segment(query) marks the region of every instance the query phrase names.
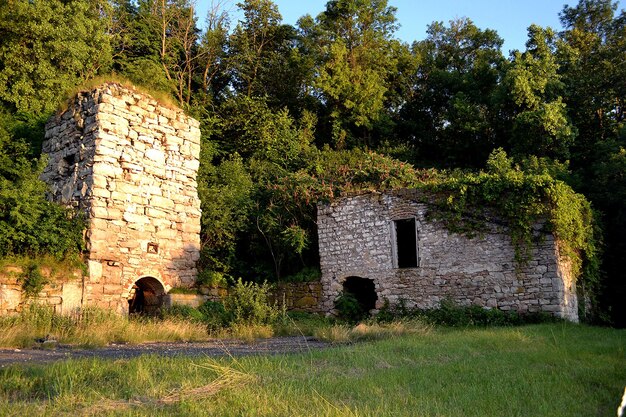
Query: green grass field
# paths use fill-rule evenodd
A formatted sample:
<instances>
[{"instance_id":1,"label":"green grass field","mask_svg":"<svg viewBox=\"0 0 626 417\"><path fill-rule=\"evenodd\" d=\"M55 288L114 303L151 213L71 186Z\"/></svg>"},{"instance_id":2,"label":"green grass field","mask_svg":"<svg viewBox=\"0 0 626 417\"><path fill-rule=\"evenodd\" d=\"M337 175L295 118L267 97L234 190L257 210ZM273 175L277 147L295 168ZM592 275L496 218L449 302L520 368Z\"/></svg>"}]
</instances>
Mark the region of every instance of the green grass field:
<instances>
[{"instance_id":1,"label":"green grass field","mask_svg":"<svg viewBox=\"0 0 626 417\"><path fill-rule=\"evenodd\" d=\"M380 341L359 343L301 355L212 359L208 358L186 358L168 359L152 356L129 360L86 360L61 362L44 366L14 366L0 370L0 416L66 415L131 416L169 415L176 416L535 416L614 416L626 382L626 331L560 323L520 327L455 329L437 328Z\"/></svg>"}]
</instances>

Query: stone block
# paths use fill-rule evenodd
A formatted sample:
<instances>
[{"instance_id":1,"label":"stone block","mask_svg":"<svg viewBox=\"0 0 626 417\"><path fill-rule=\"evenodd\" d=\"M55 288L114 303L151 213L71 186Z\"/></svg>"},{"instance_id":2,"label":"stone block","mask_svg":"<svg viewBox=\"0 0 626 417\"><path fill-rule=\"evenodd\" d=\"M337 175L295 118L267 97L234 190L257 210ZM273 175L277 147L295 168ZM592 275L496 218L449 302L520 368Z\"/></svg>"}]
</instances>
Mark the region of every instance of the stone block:
<instances>
[{"instance_id":1,"label":"stone block","mask_svg":"<svg viewBox=\"0 0 626 417\"><path fill-rule=\"evenodd\" d=\"M199 294L166 294L166 306L181 305L189 306L195 308L201 305L207 300L207 296Z\"/></svg>"},{"instance_id":2,"label":"stone block","mask_svg":"<svg viewBox=\"0 0 626 417\"><path fill-rule=\"evenodd\" d=\"M185 222L187 223L183 223L179 224L179 230L183 231L185 233L199 233L201 229L199 222Z\"/></svg>"},{"instance_id":3,"label":"stone block","mask_svg":"<svg viewBox=\"0 0 626 417\"><path fill-rule=\"evenodd\" d=\"M145 158L146 158L155 162L158 164L165 164L166 156L164 152L160 150L156 149L147 149L144 154Z\"/></svg>"},{"instance_id":4,"label":"stone block","mask_svg":"<svg viewBox=\"0 0 626 417\"><path fill-rule=\"evenodd\" d=\"M174 206L175 206L174 202L167 198L162 197L158 196L152 196L150 199L150 205L159 208L170 210L174 210Z\"/></svg>"}]
</instances>

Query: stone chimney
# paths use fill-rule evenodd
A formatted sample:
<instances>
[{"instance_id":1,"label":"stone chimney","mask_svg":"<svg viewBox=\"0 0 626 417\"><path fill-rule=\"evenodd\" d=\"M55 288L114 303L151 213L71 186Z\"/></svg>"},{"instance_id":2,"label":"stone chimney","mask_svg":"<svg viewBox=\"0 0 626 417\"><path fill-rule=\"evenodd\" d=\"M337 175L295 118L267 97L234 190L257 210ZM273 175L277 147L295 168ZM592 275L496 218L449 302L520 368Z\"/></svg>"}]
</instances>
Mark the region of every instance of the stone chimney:
<instances>
[{"instance_id":1,"label":"stone chimney","mask_svg":"<svg viewBox=\"0 0 626 417\"><path fill-rule=\"evenodd\" d=\"M75 208L85 214L87 227L86 239L89 274L83 289L83 304L112 309L121 313L148 310L158 305L172 286L193 286L197 273L196 267L200 246L200 208L196 178L199 165L200 141L199 122L185 115L181 110L161 103L147 95L115 83L108 83L91 90L78 93L67 109L47 122L43 151L50 157L42 177L51 187L51 199Z\"/></svg>"}]
</instances>

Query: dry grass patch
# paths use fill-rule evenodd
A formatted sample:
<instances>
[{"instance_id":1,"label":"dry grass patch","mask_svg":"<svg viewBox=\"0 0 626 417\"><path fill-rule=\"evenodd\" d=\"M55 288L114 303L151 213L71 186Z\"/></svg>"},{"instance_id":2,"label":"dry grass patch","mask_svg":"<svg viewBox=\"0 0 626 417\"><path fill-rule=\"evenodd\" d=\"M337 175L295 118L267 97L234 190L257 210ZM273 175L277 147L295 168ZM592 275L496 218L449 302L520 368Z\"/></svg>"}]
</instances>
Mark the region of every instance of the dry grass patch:
<instances>
[{"instance_id":1,"label":"dry grass patch","mask_svg":"<svg viewBox=\"0 0 626 417\"><path fill-rule=\"evenodd\" d=\"M204 325L189 321L170 319L163 320L154 318L132 318L121 316L111 312L91 308L82 310L79 314L71 316L64 316L56 314L49 308L33 305L28 308L18 316L0 318L0 347L32 347L42 340L53 340L59 343L91 347L102 346L112 343L137 343L163 341L198 341L207 340L208 336Z\"/></svg>"},{"instance_id":2,"label":"dry grass patch","mask_svg":"<svg viewBox=\"0 0 626 417\"><path fill-rule=\"evenodd\" d=\"M212 331L208 334L212 337L220 339L232 338L241 340L247 342L252 342L258 339L267 339L274 336L274 330L272 326L260 324L250 324L236 323L226 327L222 328L218 330Z\"/></svg>"},{"instance_id":3,"label":"dry grass patch","mask_svg":"<svg viewBox=\"0 0 626 417\"><path fill-rule=\"evenodd\" d=\"M416 320L407 320L403 321L396 321L388 323L381 323L373 321L360 323L353 327L342 324L321 328L314 332L314 335L317 339L333 343L345 343L357 341L369 341L393 338L401 336L417 334L426 334L430 331L431 327L423 322Z\"/></svg>"},{"instance_id":4,"label":"dry grass patch","mask_svg":"<svg viewBox=\"0 0 626 417\"><path fill-rule=\"evenodd\" d=\"M130 80L118 74L109 74L107 75L95 77L73 88L67 90L65 94L66 98L59 106L57 110L60 113L66 111L75 97L78 93L95 89L105 84L112 83L118 84L123 87L141 94L150 96L157 101L160 105L173 110L178 110L180 107L172 96L166 92L144 86Z\"/></svg>"}]
</instances>

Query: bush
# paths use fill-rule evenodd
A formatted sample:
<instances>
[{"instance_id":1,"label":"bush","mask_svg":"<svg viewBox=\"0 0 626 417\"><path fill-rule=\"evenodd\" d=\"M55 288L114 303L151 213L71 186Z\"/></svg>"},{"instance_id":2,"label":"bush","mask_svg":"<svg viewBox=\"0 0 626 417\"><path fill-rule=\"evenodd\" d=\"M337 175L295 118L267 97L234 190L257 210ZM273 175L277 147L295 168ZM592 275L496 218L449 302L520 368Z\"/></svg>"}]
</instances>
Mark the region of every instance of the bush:
<instances>
[{"instance_id":1,"label":"bush","mask_svg":"<svg viewBox=\"0 0 626 417\"><path fill-rule=\"evenodd\" d=\"M161 310L161 315L163 319L169 319L189 321L202 323L206 321L206 318L203 313L198 309L186 305L174 304L173 306Z\"/></svg>"},{"instance_id":2,"label":"bush","mask_svg":"<svg viewBox=\"0 0 626 417\"><path fill-rule=\"evenodd\" d=\"M376 319L382 323L404 318L416 318L430 324L456 327L479 326L511 326L561 321L559 319L545 312L529 313L519 313L515 311L504 311L494 308L490 309L475 305L464 307L460 306L451 300L444 300L437 309L408 309L402 301L394 309L386 302Z\"/></svg>"},{"instance_id":3,"label":"bush","mask_svg":"<svg viewBox=\"0 0 626 417\"><path fill-rule=\"evenodd\" d=\"M261 285L251 282L244 283L240 278L232 288L224 301L224 307L230 316L232 323L241 324L270 324L276 321L280 314L280 310L277 305L269 303L269 293L271 286L265 282Z\"/></svg>"},{"instance_id":4,"label":"bush","mask_svg":"<svg viewBox=\"0 0 626 417\"><path fill-rule=\"evenodd\" d=\"M199 273L196 281L198 285L205 286L213 288L219 287L223 287L227 286L227 277L224 273L206 269Z\"/></svg>"},{"instance_id":5,"label":"bush","mask_svg":"<svg viewBox=\"0 0 626 417\"><path fill-rule=\"evenodd\" d=\"M340 295L335 301L335 308L337 311L339 318L343 319L350 322L357 322L361 320L367 316L367 312L363 310L363 309L358 300L352 293L344 291Z\"/></svg>"},{"instance_id":6,"label":"bush","mask_svg":"<svg viewBox=\"0 0 626 417\"><path fill-rule=\"evenodd\" d=\"M19 277L24 293L27 297L33 297L37 295L49 281L42 275L39 264L33 261L31 261L25 268L23 273Z\"/></svg>"},{"instance_id":7,"label":"bush","mask_svg":"<svg viewBox=\"0 0 626 417\"><path fill-rule=\"evenodd\" d=\"M203 316L209 332L226 326L232 321L232 316L225 309L223 303L217 302L207 301L202 305L198 309Z\"/></svg>"}]
</instances>

